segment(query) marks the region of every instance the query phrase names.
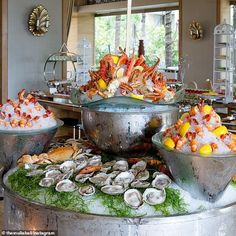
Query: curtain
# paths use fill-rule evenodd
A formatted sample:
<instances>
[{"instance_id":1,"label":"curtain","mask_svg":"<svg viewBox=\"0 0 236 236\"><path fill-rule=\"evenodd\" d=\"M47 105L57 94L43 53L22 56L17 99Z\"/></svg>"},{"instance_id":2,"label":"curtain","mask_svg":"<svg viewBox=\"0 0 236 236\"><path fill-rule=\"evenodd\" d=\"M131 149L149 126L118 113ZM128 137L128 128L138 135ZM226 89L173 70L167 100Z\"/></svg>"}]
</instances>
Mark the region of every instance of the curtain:
<instances>
[{"instance_id":1,"label":"curtain","mask_svg":"<svg viewBox=\"0 0 236 236\"><path fill-rule=\"evenodd\" d=\"M64 31L64 41L67 42L69 34L70 27L71 23L71 21L75 0L63 0L63 12L64 14L63 19L65 23L63 24L65 28Z\"/></svg>"}]
</instances>

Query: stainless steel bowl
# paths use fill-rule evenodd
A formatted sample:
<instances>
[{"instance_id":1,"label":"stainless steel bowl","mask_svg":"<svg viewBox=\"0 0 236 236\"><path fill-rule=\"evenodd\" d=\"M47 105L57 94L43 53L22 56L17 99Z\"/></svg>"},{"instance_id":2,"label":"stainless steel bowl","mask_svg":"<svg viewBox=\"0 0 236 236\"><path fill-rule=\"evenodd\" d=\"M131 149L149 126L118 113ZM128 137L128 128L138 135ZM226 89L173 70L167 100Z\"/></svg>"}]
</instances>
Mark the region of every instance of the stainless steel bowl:
<instances>
[{"instance_id":1,"label":"stainless steel bowl","mask_svg":"<svg viewBox=\"0 0 236 236\"><path fill-rule=\"evenodd\" d=\"M181 187L189 192L193 197L204 200L213 201L217 200L221 195L229 183L233 176L236 172L236 154L227 154L206 156L202 156L199 154L185 153L175 150L171 150L166 148L161 142L162 138L162 132L154 135L152 139L153 142L159 150L169 169L176 183Z\"/></svg>"},{"instance_id":2,"label":"stainless steel bowl","mask_svg":"<svg viewBox=\"0 0 236 236\"><path fill-rule=\"evenodd\" d=\"M104 100L103 102L96 102L86 107L82 107L82 120L83 128L87 137L91 141L103 151L110 152L121 155L138 150L145 143L151 143L151 137L157 132L175 123L178 117L178 107L171 105L155 105L134 99L122 97L117 100L115 97L108 100Z\"/></svg>"},{"instance_id":3,"label":"stainless steel bowl","mask_svg":"<svg viewBox=\"0 0 236 236\"><path fill-rule=\"evenodd\" d=\"M25 154L39 154L43 152L47 151L48 147L58 128L64 124L61 120L57 120L57 125L49 128L36 130L30 130L24 131L16 130L18 131L12 130L0 130L0 170L5 169L5 171L12 167L16 166L17 159L21 156Z\"/></svg>"}]
</instances>

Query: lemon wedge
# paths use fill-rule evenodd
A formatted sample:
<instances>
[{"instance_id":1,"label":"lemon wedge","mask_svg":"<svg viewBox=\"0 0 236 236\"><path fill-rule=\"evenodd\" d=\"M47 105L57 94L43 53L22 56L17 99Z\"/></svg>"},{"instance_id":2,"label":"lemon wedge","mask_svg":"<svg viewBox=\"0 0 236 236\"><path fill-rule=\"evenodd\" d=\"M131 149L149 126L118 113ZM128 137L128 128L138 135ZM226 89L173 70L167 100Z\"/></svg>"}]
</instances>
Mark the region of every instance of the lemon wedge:
<instances>
[{"instance_id":1,"label":"lemon wedge","mask_svg":"<svg viewBox=\"0 0 236 236\"><path fill-rule=\"evenodd\" d=\"M182 137L186 136L185 135L188 131L191 126L189 122L186 122L182 124L179 129L179 132Z\"/></svg>"},{"instance_id":2,"label":"lemon wedge","mask_svg":"<svg viewBox=\"0 0 236 236\"><path fill-rule=\"evenodd\" d=\"M212 110L212 106L206 105L204 105L203 110L203 111L205 115L210 114Z\"/></svg>"},{"instance_id":3,"label":"lemon wedge","mask_svg":"<svg viewBox=\"0 0 236 236\"><path fill-rule=\"evenodd\" d=\"M119 60L120 57L117 55L113 55L111 56L112 58L114 63L117 64Z\"/></svg>"},{"instance_id":4,"label":"lemon wedge","mask_svg":"<svg viewBox=\"0 0 236 236\"><path fill-rule=\"evenodd\" d=\"M212 148L210 144L206 144L204 145L199 149L199 153L201 154L205 154L206 155L207 154L208 155L212 153Z\"/></svg>"},{"instance_id":5,"label":"lemon wedge","mask_svg":"<svg viewBox=\"0 0 236 236\"><path fill-rule=\"evenodd\" d=\"M172 149L175 147L175 144L172 138L168 137L169 138L166 138L163 142L164 145L169 148Z\"/></svg>"},{"instance_id":6,"label":"lemon wedge","mask_svg":"<svg viewBox=\"0 0 236 236\"><path fill-rule=\"evenodd\" d=\"M228 131L226 127L227 126L221 126L212 131L212 133L219 137L222 135L226 134L227 132L228 134Z\"/></svg>"},{"instance_id":7,"label":"lemon wedge","mask_svg":"<svg viewBox=\"0 0 236 236\"><path fill-rule=\"evenodd\" d=\"M141 72L145 69L141 66L137 66L133 68L135 69L133 70L139 70Z\"/></svg>"},{"instance_id":8,"label":"lemon wedge","mask_svg":"<svg viewBox=\"0 0 236 236\"><path fill-rule=\"evenodd\" d=\"M106 83L103 79L99 79L97 82L98 85L101 90L105 90L107 87Z\"/></svg>"},{"instance_id":9,"label":"lemon wedge","mask_svg":"<svg viewBox=\"0 0 236 236\"><path fill-rule=\"evenodd\" d=\"M130 93L130 97L137 99L139 99L143 100L144 96L145 95L141 95Z\"/></svg>"},{"instance_id":10,"label":"lemon wedge","mask_svg":"<svg viewBox=\"0 0 236 236\"><path fill-rule=\"evenodd\" d=\"M188 114L190 113L185 112L187 113L183 113L180 119L183 120L190 115Z\"/></svg>"},{"instance_id":11,"label":"lemon wedge","mask_svg":"<svg viewBox=\"0 0 236 236\"><path fill-rule=\"evenodd\" d=\"M122 78L124 75L124 68L120 67L121 68L117 69L116 74L117 79L118 78Z\"/></svg>"}]
</instances>

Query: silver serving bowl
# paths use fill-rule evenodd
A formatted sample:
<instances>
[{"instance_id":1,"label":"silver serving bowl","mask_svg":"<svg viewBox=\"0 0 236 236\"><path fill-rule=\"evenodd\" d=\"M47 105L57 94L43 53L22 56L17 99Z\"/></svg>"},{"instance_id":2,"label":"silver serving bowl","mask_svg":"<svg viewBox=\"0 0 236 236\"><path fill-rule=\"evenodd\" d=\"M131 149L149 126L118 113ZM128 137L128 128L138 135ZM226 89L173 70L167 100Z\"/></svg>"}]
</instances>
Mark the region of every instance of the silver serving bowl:
<instances>
[{"instance_id":1,"label":"silver serving bowl","mask_svg":"<svg viewBox=\"0 0 236 236\"><path fill-rule=\"evenodd\" d=\"M236 172L236 154L233 153L229 154L203 156L199 154L188 153L184 153L176 150L171 150L165 147L162 143L162 132L154 135L152 140L155 145L159 150L161 155L166 163L176 183L181 187L190 193L194 198L211 201L216 201L221 195L228 185L232 178Z\"/></svg>"},{"instance_id":2,"label":"silver serving bowl","mask_svg":"<svg viewBox=\"0 0 236 236\"><path fill-rule=\"evenodd\" d=\"M151 137L157 132L175 123L178 117L178 107L171 105L155 105L134 99L132 99L125 97L120 97L119 99L115 98L111 98L100 102L96 102L86 107L82 107L82 120L83 128L88 139L94 143L99 148L104 151L122 155L132 152L136 152L145 147L144 143L151 143Z\"/></svg>"},{"instance_id":3,"label":"silver serving bowl","mask_svg":"<svg viewBox=\"0 0 236 236\"><path fill-rule=\"evenodd\" d=\"M49 145L56 132L59 127L63 125L63 123L61 120L57 120L57 124L52 127L44 129L32 130L26 130L22 131L18 130L0 130L0 170L7 170L11 167L15 167L16 165L17 159L21 156L25 154L39 154L48 150Z\"/></svg>"}]
</instances>

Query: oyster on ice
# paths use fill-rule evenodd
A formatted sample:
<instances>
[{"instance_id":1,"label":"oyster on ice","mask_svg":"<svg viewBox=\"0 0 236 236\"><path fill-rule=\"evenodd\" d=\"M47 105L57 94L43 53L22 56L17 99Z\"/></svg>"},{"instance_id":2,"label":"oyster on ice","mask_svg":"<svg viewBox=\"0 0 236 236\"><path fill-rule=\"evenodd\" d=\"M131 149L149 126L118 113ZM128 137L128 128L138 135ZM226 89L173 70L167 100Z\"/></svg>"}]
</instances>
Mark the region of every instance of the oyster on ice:
<instances>
[{"instance_id":1,"label":"oyster on ice","mask_svg":"<svg viewBox=\"0 0 236 236\"><path fill-rule=\"evenodd\" d=\"M51 171L47 171L45 175L46 178L51 178L56 179L60 178L62 173L58 170L49 170Z\"/></svg>"},{"instance_id":2,"label":"oyster on ice","mask_svg":"<svg viewBox=\"0 0 236 236\"><path fill-rule=\"evenodd\" d=\"M66 173L70 171L71 170L75 170L76 166L76 163L74 161L70 160L69 160L67 161L66 161L60 165L60 170L64 173Z\"/></svg>"},{"instance_id":3,"label":"oyster on ice","mask_svg":"<svg viewBox=\"0 0 236 236\"><path fill-rule=\"evenodd\" d=\"M136 188L145 188L149 187L150 183L146 181L135 180L135 182L134 180L131 184L131 187Z\"/></svg>"},{"instance_id":4,"label":"oyster on ice","mask_svg":"<svg viewBox=\"0 0 236 236\"><path fill-rule=\"evenodd\" d=\"M143 203L143 198L141 192L136 189L131 189L127 190L124 194L124 200L127 205L132 208L136 209L140 207Z\"/></svg>"},{"instance_id":5,"label":"oyster on ice","mask_svg":"<svg viewBox=\"0 0 236 236\"><path fill-rule=\"evenodd\" d=\"M102 192L110 195L116 195L124 193L125 189L123 186L117 185L106 185L105 187L104 185L101 189Z\"/></svg>"},{"instance_id":6,"label":"oyster on ice","mask_svg":"<svg viewBox=\"0 0 236 236\"><path fill-rule=\"evenodd\" d=\"M135 178L135 176L130 171L126 171L124 172L120 172L122 173L118 174L114 180L114 183L119 185L123 185L125 186L131 183Z\"/></svg>"},{"instance_id":7,"label":"oyster on ice","mask_svg":"<svg viewBox=\"0 0 236 236\"><path fill-rule=\"evenodd\" d=\"M148 179L149 179L149 171L145 169L145 170L140 172L136 175L135 179L142 181L144 181Z\"/></svg>"},{"instance_id":8,"label":"oyster on ice","mask_svg":"<svg viewBox=\"0 0 236 236\"><path fill-rule=\"evenodd\" d=\"M95 194L95 187L92 185L88 185L86 186L80 187L78 191L79 191L79 193L83 196L93 196L91 195Z\"/></svg>"},{"instance_id":9,"label":"oyster on ice","mask_svg":"<svg viewBox=\"0 0 236 236\"><path fill-rule=\"evenodd\" d=\"M113 170L115 171L116 170L123 171L127 171L128 169L128 162L124 160L120 160L116 162L113 166Z\"/></svg>"},{"instance_id":10,"label":"oyster on ice","mask_svg":"<svg viewBox=\"0 0 236 236\"><path fill-rule=\"evenodd\" d=\"M55 179L51 178L46 178L46 177L42 179L41 179L39 183L40 186L43 187L48 187L52 186L55 182Z\"/></svg>"},{"instance_id":11,"label":"oyster on ice","mask_svg":"<svg viewBox=\"0 0 236 236\"><path fill-rule=\"evenodd\" d=\"M25 176L32 177L37 175L41 175L44 174L44 170L40 169L35 169L37 170L32 170L31 172L27 173L27 175Z\"/></svg>"},{"instance_id":12,"label":"oyster on ice","mask_svg":"<svg viewBox=\"0 0 236 236\"><path fill-rule=\"evenodd\" d=\"M56 187L56 191L61 192L72 192L76 190L78 188L76 184L73 182L67 179L63 180L62 180L57 183Z\"/></svg>"},{"instance_id":13,"label":"oyster on ice","mask_svg":"<svg viewBox=\"0 0 236 236\"><path fill-rule=\"evenodd\" d=\"M89 181L97 186L101 187L107 185L109 185L111 181L111 179L108 174L101 172L103 173L99 173L90 178L89 177Z\"/></svg>"},{"instance_id":14,"label":"oyster on ice","mask_svg":"<svg viewBox=\"0 0 236 236\"><path fill-rule=\"evenodd\" d=\"M77 173L88 165L89 161L88 162L88 157L86 156L84 156L82 157L76 161L76 165L75 172Z\"/></svg>"},{"instance_id":15,"label":"oyster on ice","mask_svg":"<svg viewBox=\"0 0 236 236\"><path fill-rule=\"evenodd\" d=\"M45 170L49 171L52 170L60 170L60 165L55 165L57 164L53 165L50 165L46 166Z\"/></svg>"},{"instance_id":16,"label":"oyster on ice","mask_svg":"<svg viewBox=\"0 0 236 236\"><path fill-rule=\"evenodd\" d=\"M147 163L146 162L141 160L142 161L140 161L133 165L132 166L131 168L137 170L138 172L143 171L146 169Z\"/></svg>"},{"instance_id":17,"label":"oyster on ice","mask_svg":"<svg viewBox=\"0 0 236 236\"><path fill-rule=\"evenodd\" d=\"M76 175L75 180L76 181L81 183L85 183L94 173L93 171L92 173L86 174L80 174Z\"/></svg>"},{"instance_id":18,"label":"oyster on ice","mask_svg":"<svg viewBox=\"0 0 236 236\"><path fill-rule=\"evenodd\" d=\"M152 185L154 188L161 189L161 190L166 188L167 187L171 184L171 180L167 175L163 174L157 174L155 178L152 182Z\"/></svg>"},{"instance_id":19,"label":"oyster on ice","mask_svg":"<svg viewBox=\"0 0 236 236\"><path fill-rule=\"evenodd\" d=\"M144 191L143 195L143 199L147 204L151 205L155 205L160 204L164 202L166 198L166 193L164 189L160 190L153 188L148 188Z\"/></svg>"},{"instance_id":20,"label":"oyster on ice","mask_svg":"<svg viewBox=\"0 0 236 236\"><path fill-rule=\"evenodd\" d=\"M98 166L102 165L101 158L101 156L99 155L95 155L87 161L89 161L89 164L87 165L92 166Z\"/></svg>"}]
</instances>

